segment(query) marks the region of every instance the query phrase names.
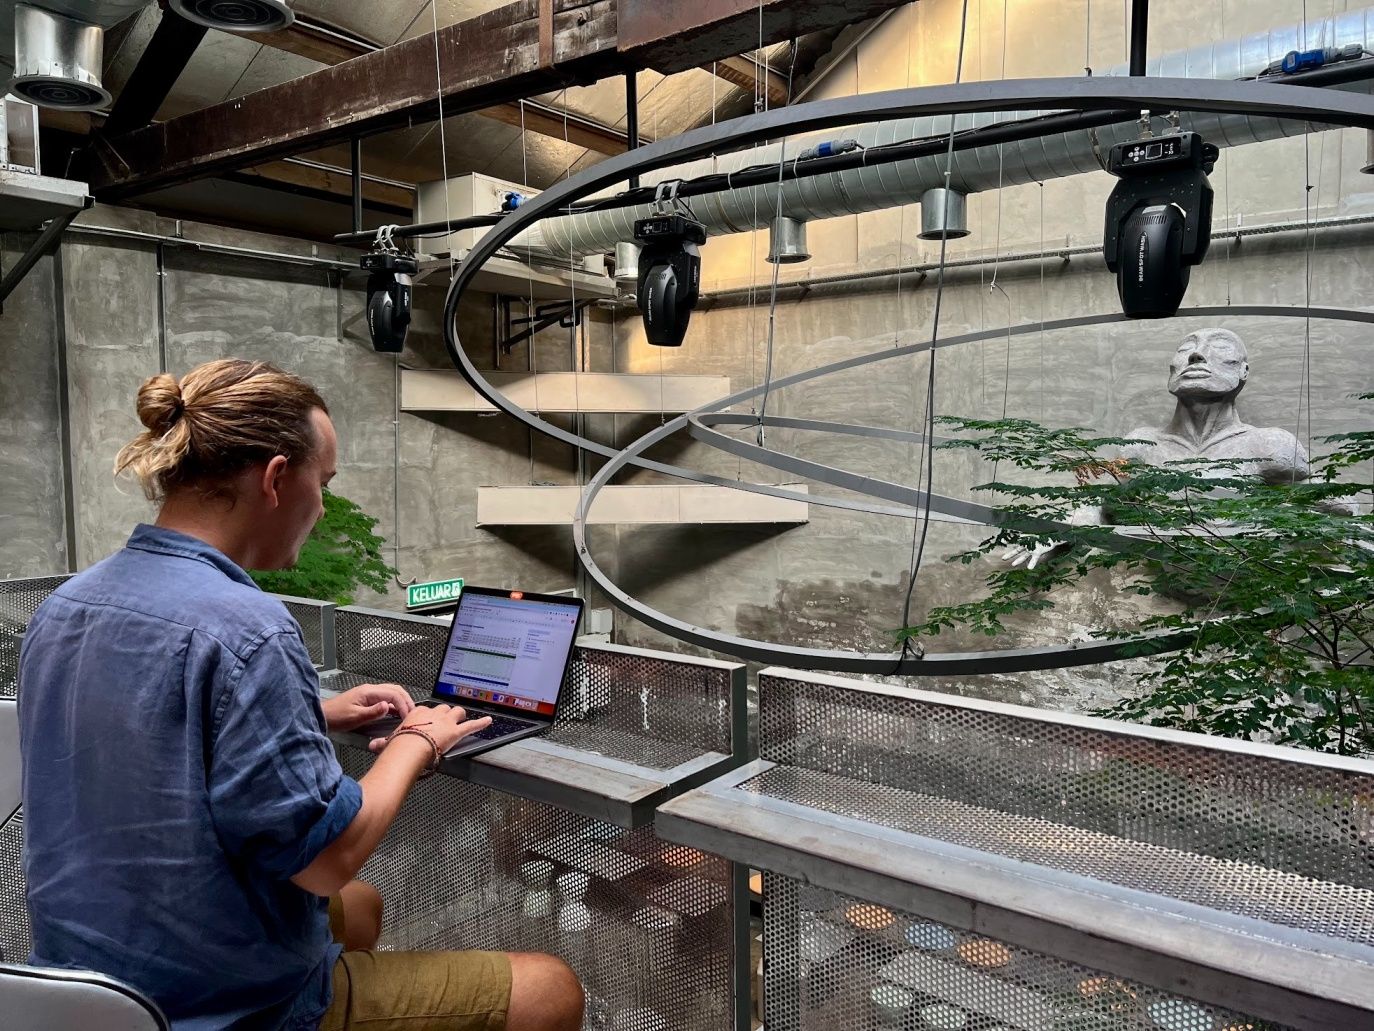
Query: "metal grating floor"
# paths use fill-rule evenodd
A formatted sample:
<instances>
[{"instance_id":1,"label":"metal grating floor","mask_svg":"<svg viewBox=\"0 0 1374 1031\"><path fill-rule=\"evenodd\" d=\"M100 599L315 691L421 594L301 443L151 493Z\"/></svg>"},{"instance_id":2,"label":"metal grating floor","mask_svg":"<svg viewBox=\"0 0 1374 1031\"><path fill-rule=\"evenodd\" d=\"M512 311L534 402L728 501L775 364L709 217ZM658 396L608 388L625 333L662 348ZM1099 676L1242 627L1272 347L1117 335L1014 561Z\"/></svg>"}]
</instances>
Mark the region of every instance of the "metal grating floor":
<instances>
[{"instance_id":1,"label":"metal grating floor","mask_svg":"<svg viewBox=\"0 0 1374 1031\"><path fill-rule=\"evenodd\" d=\"M944 1031L1282 1031L1272 1025L1175 996L1102 972L802 883L777 874L764 873L764 920L765 1022L770 1031L894 1031L920 1028Z\"/></svg>"},{"instance_id":2,"label":"metal grating floor","mask_svg":"<svg viewBox=\"0 0 1374 1031\"><path fill-rule=\"evenodd\" d=\"M1276 924L1374 945L1374 890L1320 880L1262 866L1174 849L1044 820L973 806L952 800L795 767L775 767L741 785L744 790L935 839L1046 866Z\"/></svg>"}]
</instances>

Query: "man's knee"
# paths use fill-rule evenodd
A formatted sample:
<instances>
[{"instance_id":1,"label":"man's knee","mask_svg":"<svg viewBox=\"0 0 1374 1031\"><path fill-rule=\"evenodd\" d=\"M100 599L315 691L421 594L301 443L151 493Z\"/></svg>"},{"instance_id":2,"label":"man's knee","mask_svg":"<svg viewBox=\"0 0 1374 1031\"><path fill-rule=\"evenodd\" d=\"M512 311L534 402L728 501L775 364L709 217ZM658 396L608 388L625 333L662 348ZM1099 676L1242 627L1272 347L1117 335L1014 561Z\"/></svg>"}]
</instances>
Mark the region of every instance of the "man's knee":
<instances>
[{"instance_id":1,"label":"man's knee","mask_svg":"<svg viewBox=\"0 0 1374 1031\"><path fill-rule=\"evenodd\" d=\"M511 953L510 957L512 977L511 998L508 1014L507 1031L579 1031L583 1021L584 993L576 974L564 961L551 955L530 953Z\"/></svg>"}]
</instances>

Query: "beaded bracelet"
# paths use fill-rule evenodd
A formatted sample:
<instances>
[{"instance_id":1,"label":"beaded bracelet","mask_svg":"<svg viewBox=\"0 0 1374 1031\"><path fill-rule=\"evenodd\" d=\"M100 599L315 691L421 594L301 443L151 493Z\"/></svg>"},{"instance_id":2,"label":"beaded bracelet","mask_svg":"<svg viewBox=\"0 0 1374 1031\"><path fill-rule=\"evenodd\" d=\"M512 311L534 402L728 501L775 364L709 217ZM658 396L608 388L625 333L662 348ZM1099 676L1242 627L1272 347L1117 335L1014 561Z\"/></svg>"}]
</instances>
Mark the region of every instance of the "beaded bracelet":
<instances>
[{"instance_id":1,"label":"beaded bracelet","mask_svg":"<svg viewBox=\"0 0 1374 1031\"><path fill-rule=\"evenodd\" d=\"M428 767L421 773L417 779L424 779L434 774L438 769L443 753L434 738L421 727L433 725L431 723L404 725L393 732L388 738L388 742L399 736L406 734L412 734L423 737L429 744L433 751L433 757Z\"/></svg>"}]
</instances>

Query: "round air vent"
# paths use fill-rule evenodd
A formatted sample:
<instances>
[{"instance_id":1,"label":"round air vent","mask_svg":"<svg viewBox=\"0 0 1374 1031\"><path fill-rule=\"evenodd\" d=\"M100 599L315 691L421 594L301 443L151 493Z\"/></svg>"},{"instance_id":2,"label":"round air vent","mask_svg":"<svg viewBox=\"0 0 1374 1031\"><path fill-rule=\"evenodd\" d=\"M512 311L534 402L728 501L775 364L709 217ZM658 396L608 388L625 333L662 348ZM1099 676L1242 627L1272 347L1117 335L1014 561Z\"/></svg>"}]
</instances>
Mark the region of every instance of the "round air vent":
<instances>
[{"instance_id":1,"label":"round air vent","mask_svg":"<svg viewBox=\"0 0 1374 1031\"><path fill-rule=\"evenodd\" d=\"M38 75L31 77L15 79L8 90L12 94L42 107L82 111L98 109L111 102L111 95L100 87L86 83L61 79L49 76Z\"/></svg>"},{"instance_id":2,"label":"round air vent","mask_svg":"<svg viewBox=\"0 0 1374 1031\"><path fill-rule=\"evenodd\" d=\"M103 30L98 26L25 4L15 6L15 73L8 85L8 91L43 107L73 110L93 110L109 103L112 95L101 86L100 73L103 54Z\"/></svg>"},{"instance_id":3,"label":"round air vent","mask_svg":"<svg viewBox=\"0 0 1374 1031\"><path fill-rule=\"evenodd\" d=\"M294 22L294 14L285 0L170 0L169 5L172 10L193 22L224 31L250 33L269 32L287 28Z\"/></svg>"}]
</instances>

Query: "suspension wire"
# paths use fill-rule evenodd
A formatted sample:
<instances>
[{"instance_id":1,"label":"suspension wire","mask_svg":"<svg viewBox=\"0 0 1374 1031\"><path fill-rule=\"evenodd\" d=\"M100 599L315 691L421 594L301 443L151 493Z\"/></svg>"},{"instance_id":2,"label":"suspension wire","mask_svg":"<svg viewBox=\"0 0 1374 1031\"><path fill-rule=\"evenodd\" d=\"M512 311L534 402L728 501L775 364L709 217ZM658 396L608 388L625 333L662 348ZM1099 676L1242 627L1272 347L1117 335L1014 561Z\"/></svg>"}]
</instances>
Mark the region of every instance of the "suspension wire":
<instances>
[{"instance_id":1,"label":"suspension wire","mask_svg":"<svg viewBox=\"0 0 1374 1031\"><path fill-rule=\"evenodd\" d=\"M438 130L440 142L442 177L447 185L448 178L448 169L446 145L445 119L443 105L443 93L442 72L438 39L439 31L437 16L437 0L429 0L433 25L433 32L438 110ZM457 263L453 254L451 237L449 243L449 265L450 279L454 275ZM446 221L452 221L449 193L446 185L444 190L445 210Z\"/></svg>"},{"instance_id":2,"label":"suspension wire","mask_svg":"<svg viewBox=\"0 0 1374 1031\"><path fill-rule=\"evenodd\" d=\"M911 605L916 582L922 563L930 522L933 486L934 422L934 395L936 383L936 358L945 281L948 239L948 205L944 209L930 348L924 418L926 438L923 446L925 457L924 479L926 495L919 531L913 530L913 547L908 586L903 603L902 627L909 625ZM962 0L961 24L956 67L956 84L961 82L967 33L969 0ZM955 115L951 114L948 145L944 175L944 186L948 189L952 174L955 128ZM906 658L913 645L911 637L904 637L899 660ZM920 471L918 470L918 492L921 485Z\"/></svg>"},{"instance_id":3,"label":"suspension wire","mask_svg":"<svg viewBox=\"0 0 1374 1031\"><path fill-rule=\"evenodd\" d=\"M540 410L539 397L539 382L537 370L537 352L535 334L532 333L526 340L527 356L527 366L534 384L535 410ZM528 136L525 120L525 104L523 98L520 102L521 126L520 136L522 165L522 183L527 186L529 182L528 149ZM533 298L533 256L527 255L525 260L527 279L526 316L530 318L535 317ZM531 486L535 483L534 430L530 429L528 449L529 465L529 478Z\"/></svg>"},{"instance_id":4,"label":"suspension wire","mask_svg":"<svg viewBox=\"0 0 1374 1031\"><path fill-rule=\"evenodd\" d=\"M1084 68L1085 74L1091 76L1092 72L1091 65L1091 37L1092 15L1092 4L1093 0L1085 0L1085 37Z\"/></svg>"},{"instance_id":5,"label":"suspension wire","mask_svg":"<svg viewBox=\"0 0 1374 1031\"><path fill-rule=\"evenodd\" d=\"M1044 181L1037 183L1039 190L1039 252L1042 256L1040 260L1040 331L1038 336L1039 342L1039 375L1038 379L1039 401L1039 421L1043 425L1045 418L1045 333L1046 311L1046 264L1043 257L1045 249Z\"/></svg>"},{"instance_id":6,"label":"suspension wire","mask_svg":"<svg viewBox=\"0 0 1374 1031\"><path fill-rule=\"evenodd\" d=\"M579 324L586 324L578 315L576 291L576 262L575 253L570 247L569 254L570 318L572 322L573 349L574 361L573 374L575 415L573 419L578 427L578 436L585 436L585 421L580 404L580 381L585 355L579 352L576 344ZM567 101L567 88L565 85L560 97L560 105L563 110L563 141L566 148L571 148L568 129L569 111ZM578 460L578 486L584 485L582 473L585 468L584 454L579 448L576 453ZM561 178L565 181L570 175L574 161L569 158ZM660 376L660 393L662 393L662 380Z\"/></svg>"},{"instance_id":7,"label":"suspension wire","mask_svg":"<svg viewBox=\"0 0 1374 1031\"><path fill-rule=\"evenodd\" d=\"M1313 185L1311 171L1310 132L1304 134L1304 219L1305 223L1304 254L1304 286L1306 303L1309 311L1304 320L1303 351L1294 434L1294 445L1292 466L1296 480L1297 457L1302 431L1305 397L1309 448L1311 419L1310 397L1311 353L1311 324L1310 309L1312 288L1312 197ZM1307 0L1302 0L1302 45L1306 47L1308 36L1308 15Z\"/></svg>"},{"instance_id":8,"label":"suspension wire","mask_svg":"<svg viewBox=\"0 0 1374 1031\"><path fill-rule=\"evenodd\" d=\"M1006 301L1007 306L1004 372L1004 385L1000 419L1005 420L1007 416L1010 380L1013 314L1013 305L1011 294L997 283L1001 257L1002 227L1003 153L1001 143L998 147L997 224L993 267L989 293L999 291ZM1000 79L1006 80L1006 48L1008 23L1007 14L1007 0L1003 0L1002 41ZM997 480L998 462L993 463L993 481Z\"/></svg>"},{"instance_id":9,"label":"suspension wire","mask_svg":"<svg viewBox=\"0 0 1374 1031\"><path fill-rule=\"evenodd\" d=\"M895 291L893 325L893 345L894 349L900 346L900 336L903 323L902 306L902 287L903 277L901 271L905 257L906 206L899 208L899 236L895 259L895 263L898 270L895 279ZM905 72L905 84L909 89L912 85L914 49L914 41L917 13L917 7L909 4L907 8L908 24L907 57ZM856 260L857 256L857 232L856 234ZM919 245L917 251L919 257Z\"/></svg>"},{"instance_id":10,"label":"suspension wire","mask_svg":"<svg viewBox=\"0 0 1374 1031\"><path fill-rule=\"evenodd\" d=\"M781 262L775 261L772 268L767 328L764 386L758 413L757 440L760 447L764 446L765 433L764 420L771 389L774 355L776 313ZM785 138L780 144L776 201L774 216L775 220L782 218L783 202L783 174L786 164L785 151L787 142ZM793 75L796 64L796 52L794 47L787 78L787 99L790 104L793 85Z\"/></svg>"}]
</instances>

